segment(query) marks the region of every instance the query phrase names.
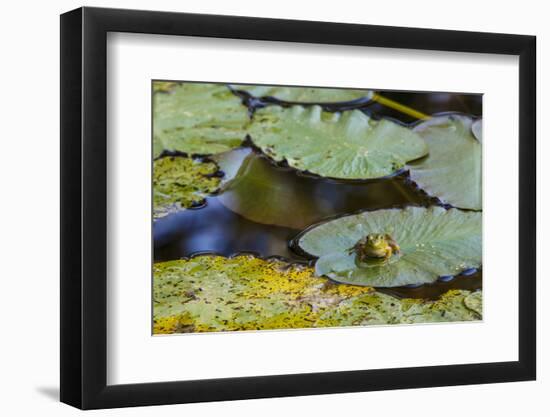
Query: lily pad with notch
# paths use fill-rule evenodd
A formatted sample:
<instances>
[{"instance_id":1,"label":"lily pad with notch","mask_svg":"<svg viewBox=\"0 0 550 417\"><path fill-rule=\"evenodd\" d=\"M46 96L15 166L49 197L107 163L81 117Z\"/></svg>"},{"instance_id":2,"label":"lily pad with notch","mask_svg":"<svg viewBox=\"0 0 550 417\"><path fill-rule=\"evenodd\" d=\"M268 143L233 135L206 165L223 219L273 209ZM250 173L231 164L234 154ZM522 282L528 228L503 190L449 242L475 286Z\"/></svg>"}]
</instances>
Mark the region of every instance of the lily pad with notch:
<instances>
[{"instance_id":1,"label":"lily pad with notch","mask_svg":"<svg viewBox=\"0 0 550 417\"><path fill-rule=\"evenodd\" d=\"M429 155L424 159L416 163L409 164L410 178L422 189L428 194L437 198L444 203L459 208L475 210L482 210L482 172L481 159L482 155L481 136L481 120L475 121L468 116L456 114L447 114L432 118L417 125L414 129L427 143L429 148Z\"/></svg>"},{"instance_id":2,"label":"lily pad with notch","mask_svg":"<svg viewBox=\"0 0 550 417\"><path fill-rule=\"evenodd\" d=\"M472 268L480 268L482 259L481 213L433 206L428 208L422 207L409 207L402 209L386 209L366 212L342 217L312 226L296 238L295 243L301 250L317 258L315 265L316 274L326 276L340 283L379 287L393 287L415 284L433 283L441 276L456 275L465 270ZM372 262L361 258L357 244L372 235L388 235L395 244L395 249L384 257L373 256Z\"/></svg>"},{"instance_id":3,"label":"lily pad with notch","mask_svg":"<svg viewBox=\"0 0 550 417\"><path fill-rule=\"evenodd\" d=\"M410 129L387 119L375 120L359 110L353 110L336 113L324 112L320 106L305 107L296 105L289 108L270 106L256 111L248 131L253 143L272 159L278 162L286 162L292 168L329 178L359 180L377 179L395 174L403 168L407 162L420 158L428 153L428 147L422 138Z\"/></svg>"}]
</instances>

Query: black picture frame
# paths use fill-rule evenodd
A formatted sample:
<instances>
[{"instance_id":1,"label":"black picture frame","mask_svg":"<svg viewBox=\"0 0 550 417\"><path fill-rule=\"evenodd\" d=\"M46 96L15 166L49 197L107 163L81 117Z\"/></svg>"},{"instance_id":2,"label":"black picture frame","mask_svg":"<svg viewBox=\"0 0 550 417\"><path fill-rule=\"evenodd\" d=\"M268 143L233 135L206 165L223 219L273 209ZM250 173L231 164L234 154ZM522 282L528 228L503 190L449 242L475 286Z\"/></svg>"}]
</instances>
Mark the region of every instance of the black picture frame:
<instances>
[{"instance_id":1,"label":"black picture frame","mask_svg":"<svg viewBox=\"0 0 550 417\"><path fill-rule=\"evenodd\" d=\"M61 15L61 353L61 401L82 409L89 409L322 394L532 380L536 378L536 161L535 129L536 119L536 38L532 36L273 19L95 8L84 7ZM324 44L519 55L519 278L519 361L505 362L266 376L119 385L107 386L107 251L107 122L106 99L107 94L106 49L107 32L121 32L312 43Z\"/></svg>"}]
</instances>

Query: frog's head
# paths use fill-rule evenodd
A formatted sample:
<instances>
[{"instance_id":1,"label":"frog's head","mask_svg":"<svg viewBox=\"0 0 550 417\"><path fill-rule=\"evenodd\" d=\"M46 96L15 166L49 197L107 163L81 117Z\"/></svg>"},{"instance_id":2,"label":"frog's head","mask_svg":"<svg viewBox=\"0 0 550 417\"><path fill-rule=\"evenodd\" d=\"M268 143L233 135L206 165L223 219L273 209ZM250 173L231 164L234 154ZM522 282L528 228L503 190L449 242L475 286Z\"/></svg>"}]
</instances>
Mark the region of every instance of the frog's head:
<instances>
[{"instance_id":1,"label":"frog's head","mask_svg":"<svg viewBox=\"0 0 550 417\"><path fill-rule=\"evenodd\" d=\"M377 233L373 233L366 236L366 238L365 245L367 249L372 250L383 250L387 248L389 243L387 237L386 239L386 235Z\"/></svg>"}]
</instances>

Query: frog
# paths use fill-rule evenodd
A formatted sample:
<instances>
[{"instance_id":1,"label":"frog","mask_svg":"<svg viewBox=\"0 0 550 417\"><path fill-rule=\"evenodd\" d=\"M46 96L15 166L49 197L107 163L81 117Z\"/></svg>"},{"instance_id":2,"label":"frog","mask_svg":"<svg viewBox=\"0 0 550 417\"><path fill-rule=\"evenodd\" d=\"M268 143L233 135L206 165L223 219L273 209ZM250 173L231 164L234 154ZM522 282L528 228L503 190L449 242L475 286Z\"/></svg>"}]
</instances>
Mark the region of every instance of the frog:
<instances>
[{"instance_id":1,"label":"frog","mask_svg":"<svg viewBox=\"0 0 550 417\"><path fill-rule=\"evenodd\" d=\"M359 262L366 262L370 260L388 260L392 255L400 252L400 248L396 241L388 233L371 233L359 240L350 250L350 254L355 253Z\"/></svg>"}]
</instances>

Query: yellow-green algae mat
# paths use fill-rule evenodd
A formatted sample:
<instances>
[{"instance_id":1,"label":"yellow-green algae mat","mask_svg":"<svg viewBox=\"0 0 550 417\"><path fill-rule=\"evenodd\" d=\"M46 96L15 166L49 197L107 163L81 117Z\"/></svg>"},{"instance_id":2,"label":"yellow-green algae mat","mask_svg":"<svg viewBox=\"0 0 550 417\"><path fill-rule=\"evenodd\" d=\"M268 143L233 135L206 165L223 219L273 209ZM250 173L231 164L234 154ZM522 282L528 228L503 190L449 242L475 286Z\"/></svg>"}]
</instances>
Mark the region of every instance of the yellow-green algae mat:
<instances>
[{"instance_id":1,"label":"yellow-green algae mat","mask_svg":"<svg viewBox=\"0 0 550 417\"><path fill-rule=\"evenodd\" d=\"M203 202L206 196L218 190L220 183L220 178L213 176L218 170L217 165L212 162L207 162L183 156L166 156L155 160L153 166L153 217L157 219Z\"/></svg>"},{"instance_id":2,"label":"yellow-green algae mat","mask_svg":"<svg viewBox=\"0 0 550 417\"><path fill-rule=\"evenodd\" d=\"M462 290L451 290L435 301L412 299L400 299L378 292L372 288L333 283L327 279L314 276L313 268L277 260L264 260L247 254L231 258L212 255L202 255L191 258L154 264L154 334L302 328L308 328L457 321L472 321L481 319L481 293Z\"/></svg>"}]
</instances>

